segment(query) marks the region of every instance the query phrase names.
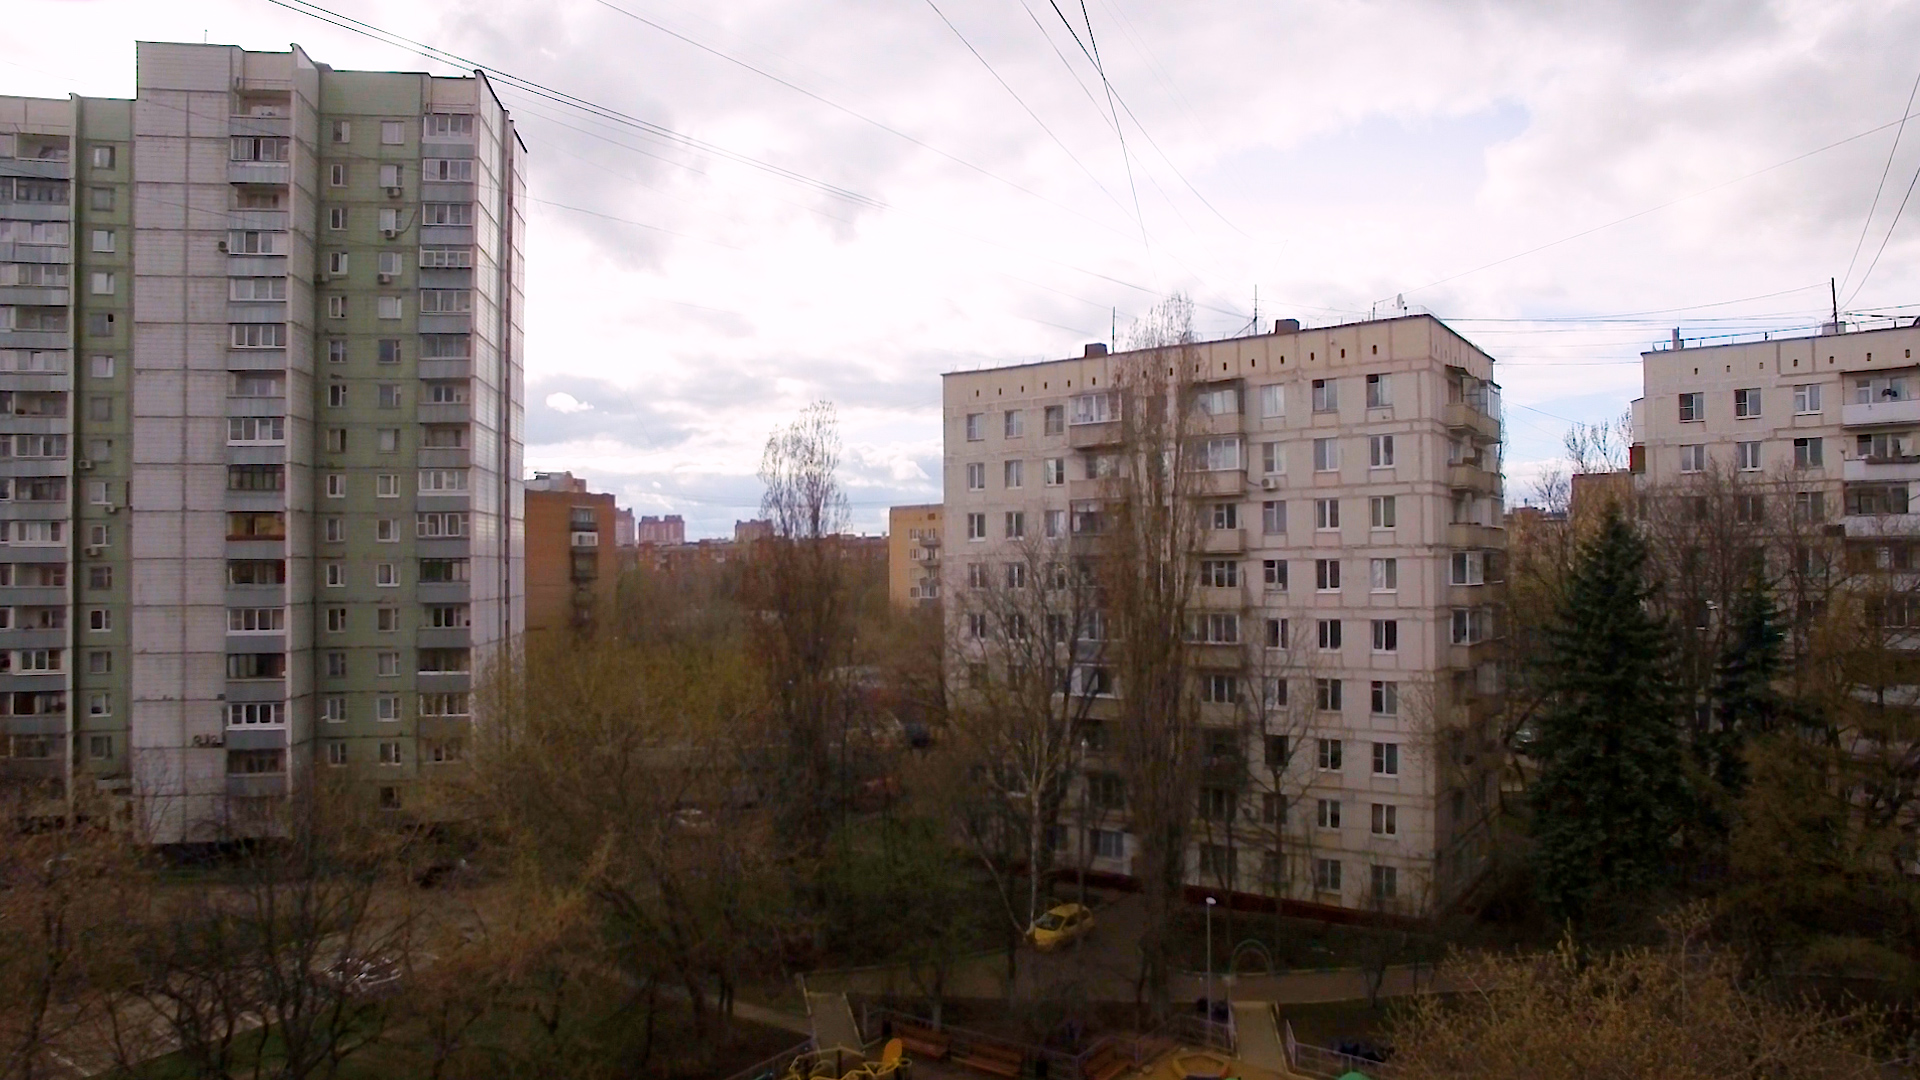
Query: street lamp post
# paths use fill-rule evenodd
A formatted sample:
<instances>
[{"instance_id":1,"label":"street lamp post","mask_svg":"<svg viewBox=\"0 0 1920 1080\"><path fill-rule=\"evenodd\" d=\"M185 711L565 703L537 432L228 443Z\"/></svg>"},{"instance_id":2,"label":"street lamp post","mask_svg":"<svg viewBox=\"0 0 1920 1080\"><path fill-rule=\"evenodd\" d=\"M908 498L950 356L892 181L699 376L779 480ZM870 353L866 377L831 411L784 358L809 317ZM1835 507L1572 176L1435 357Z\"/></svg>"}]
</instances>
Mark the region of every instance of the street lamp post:
<instances>
[{"instance_id":1,"label":"street lamp post","mask_svg":"<svg viewBox=\"0 0 1920 1080\"><path fill-rule=\"evenodd\" d=\"M1207 957L1205 1003L1204 1007L1207 1021L1211 1023L1213 1019L1213 974L1211 940L1211 915L1216 902L1215 897L1209 896L1206 899L1206 949Z\"/></svg>"}]
</instances>

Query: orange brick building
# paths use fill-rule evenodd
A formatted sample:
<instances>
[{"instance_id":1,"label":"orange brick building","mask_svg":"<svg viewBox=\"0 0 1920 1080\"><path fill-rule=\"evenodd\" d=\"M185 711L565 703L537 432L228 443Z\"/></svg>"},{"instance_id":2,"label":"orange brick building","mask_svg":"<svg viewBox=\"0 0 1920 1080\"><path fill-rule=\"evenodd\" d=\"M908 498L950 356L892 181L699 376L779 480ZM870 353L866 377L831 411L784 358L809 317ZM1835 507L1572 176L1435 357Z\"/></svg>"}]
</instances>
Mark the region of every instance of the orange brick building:
<instances>
[{"instance_id":1,"label":"orange brick building","mask_svg":"<svg viewBox=\"0 0 1920 1080\"><path fill-rule=\"evenodd\" d=\"M619 512L614 495L587 492L585 481L563 473L536 473L525 490L527 627L530 634L547 634L566 629L587 633L611 618L619 568L614 526Z\"/></svg>"}]
</instances>

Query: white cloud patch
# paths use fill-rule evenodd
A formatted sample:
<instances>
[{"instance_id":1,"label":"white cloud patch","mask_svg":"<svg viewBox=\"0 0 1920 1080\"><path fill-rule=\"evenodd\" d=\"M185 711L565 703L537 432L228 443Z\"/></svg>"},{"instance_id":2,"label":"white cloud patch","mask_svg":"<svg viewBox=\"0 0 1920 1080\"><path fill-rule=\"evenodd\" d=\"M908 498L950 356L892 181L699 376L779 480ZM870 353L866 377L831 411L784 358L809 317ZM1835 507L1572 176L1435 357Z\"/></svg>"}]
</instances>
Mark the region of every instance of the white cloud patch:
<instances>
[{"instance_id":1,"label":"white cloud patch","mask_svg":"<svg viewBox=\"0 0 1920 1080\"><path fill-rule=\"evenodd\" d=\"M543 403L550 409L565 414L573 414L589 411L594 407L590 404L580 400L565 392L555 392L546 396Z\"/></svg>"}]
</instances>

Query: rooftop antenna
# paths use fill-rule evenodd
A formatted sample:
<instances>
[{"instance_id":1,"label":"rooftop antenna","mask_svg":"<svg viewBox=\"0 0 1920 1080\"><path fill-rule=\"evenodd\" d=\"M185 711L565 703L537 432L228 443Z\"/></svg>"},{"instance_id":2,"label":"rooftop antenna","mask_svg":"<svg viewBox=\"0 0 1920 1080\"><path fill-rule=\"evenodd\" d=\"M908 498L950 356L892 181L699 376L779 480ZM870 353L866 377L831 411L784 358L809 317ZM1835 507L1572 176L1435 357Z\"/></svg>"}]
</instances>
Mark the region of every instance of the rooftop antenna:
<instances>
[{"instance_id":1,"label":"rooftop antenna","mask_svg":"<svg viewBox=\"0 0 1920 1080\"><path fill-rule=\"evenodd\" d=\"M1256 333L1260 325L1258 298L1258 289L1256 284L1253 288L1253 314L1252 323Z\"/></svg>"},{"instance_id":2,"label":"rooftop antenna","mask_svg":"<svg viewBox=\"0 0 1920 1080\"><path fill-rule=\"evenodd\" d=\"M1109 347L1110 351L1117 352L1117 306L1110 308L1110 332Z\"/></svg>"}]
</instances>

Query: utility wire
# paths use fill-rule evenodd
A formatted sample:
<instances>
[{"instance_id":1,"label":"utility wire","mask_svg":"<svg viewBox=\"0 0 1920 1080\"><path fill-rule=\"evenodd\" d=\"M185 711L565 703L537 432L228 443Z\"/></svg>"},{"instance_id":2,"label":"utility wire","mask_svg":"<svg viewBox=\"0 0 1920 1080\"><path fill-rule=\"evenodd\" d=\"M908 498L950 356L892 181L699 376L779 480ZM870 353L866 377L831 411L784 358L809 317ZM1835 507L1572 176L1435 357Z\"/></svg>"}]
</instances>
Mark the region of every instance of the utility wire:
<instances>
[{"instance_id":1,"label":"utility wire","mask_svg":"<svg viewBox=\"0 0 1920 1080\"><path fill-rule=\"evenodd\" d=\"M1401 297L1460 279L1654 213L1697 197L1790 165L1903 123L1917 114L1910 112L1897 120L1885 123L1754 171L1746 173L1654 206L1528 249L1524 251L1400 292Z\"/></svg>"},{"instance_id":2,"label":"utility wire","mask_svg":"<svg viewBox=\"0 0 1920 1080\"><path fill-rule=\"evenodd\" d=\"M1123 214L1126 210L1095 175L1047 125L994 68L932 0L926 0L927 4L968 50L1047 135L1115 205Z\"/></svg>"},{"instance_id":3,"label":"utility wire","mask_svg":"<svg viewBox=\"0 0 1920 1080\"><path fill-rule=\"evenodd\" d=\"M1849 282L1888 177L1903 135L1906 117L1911 114L1915 95L1920 92L1920 75L1917 75L1902 116L1875 192L1847 268L1840 280L1843 284Z\"/></svg>"},{"instance_id":4,"label":"utility wire","mask_svg":"<svg viewBox=\"0 0 1920 1080\"><path fill-rule=\"evenodd\" d=\"M1881 258L1915 189L1915 185L1920 183L1920 164L1917 164L1914 176L1910 183L1873 259L1845 303L1850 305L1864 287Z\"/></svg>"},{"instance_id":5,"label":"utility wire","mask_svg":"<svg viewBox=\"0 0 1920 1080\"><path fill-rule=\"evenodd\" d=\"M1114 91L1101 63L1086 7L1083 0L1081 5L1088 32L1088 41L1094 48L1089 57L1105 90L1109 114L1114 118L1114 129L1119 141L1120 149L1143 245L1151 259L1152 248L1148 236L1131 167L1131 156L1127 147L1123 127L1120 123L1118 113L1114 106ZM1054 0L1048 1L1072 34L1072 27Z\"/></svg>"},{"instance_id":6,"label":"utility wire","mask_svg":"<svg viewBox=\"0 0 1920 1080\"><path fill-rule=\"evenodd\" d=\"M606 0L594 0L601 6L627 17L829 107L1022 193L1063 211L1092 222L1093 220L1072 207L1062 204L1018 183L928 143L918 138L774 74L705 44Z\"/></svg>"}]
</instances>

